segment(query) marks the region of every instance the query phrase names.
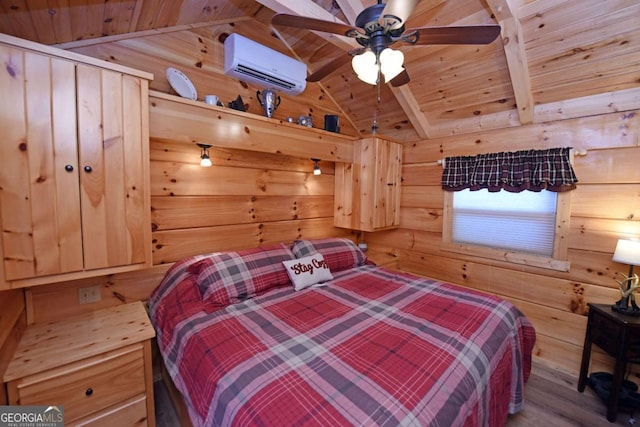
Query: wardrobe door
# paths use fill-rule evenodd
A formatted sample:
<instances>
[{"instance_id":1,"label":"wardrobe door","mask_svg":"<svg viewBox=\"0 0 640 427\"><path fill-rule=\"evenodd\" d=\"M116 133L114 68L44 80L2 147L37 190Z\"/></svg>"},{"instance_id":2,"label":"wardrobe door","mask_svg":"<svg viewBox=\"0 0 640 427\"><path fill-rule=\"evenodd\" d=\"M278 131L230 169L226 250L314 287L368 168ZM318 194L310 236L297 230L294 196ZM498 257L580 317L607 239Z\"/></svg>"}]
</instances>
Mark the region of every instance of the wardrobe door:
<instances>
[{"instance_id":1,"label":"wardrobe door","mask_svg":"<svg viewBox=\"0 0 640 427\"><path fill-rule=\"evenodd\" d=\"M2 224L2 237L3 279L7 281L82 270L83 266L80 213L76 127L75 66L72 62L0 44L0 62L7 65L0 75L0 126L3 130L3 137L0 143L0 220Z\"/></svg>"}]
</instances>

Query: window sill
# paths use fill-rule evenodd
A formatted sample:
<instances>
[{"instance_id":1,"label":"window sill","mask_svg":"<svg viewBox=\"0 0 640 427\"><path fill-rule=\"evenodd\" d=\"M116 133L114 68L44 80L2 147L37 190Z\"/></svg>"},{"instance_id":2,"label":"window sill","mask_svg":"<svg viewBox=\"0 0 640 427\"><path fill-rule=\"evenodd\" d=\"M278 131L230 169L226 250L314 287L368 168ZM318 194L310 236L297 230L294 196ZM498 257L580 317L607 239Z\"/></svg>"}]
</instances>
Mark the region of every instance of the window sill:
<instances>
[{"instance_id":1,"label":"window sill","mask_svg":"<svg viewBox=\"0 0 640 427\"><path fill-rule=\"evenodd\" d=\"M570 262L566 260L555 259L537 255L531 254L512 252L502 249L481 247L463 244L453 243L443 243L440 248L441 250L456 253L510 263L566 272L570 271Z\"/></svg>"}]
</instances>

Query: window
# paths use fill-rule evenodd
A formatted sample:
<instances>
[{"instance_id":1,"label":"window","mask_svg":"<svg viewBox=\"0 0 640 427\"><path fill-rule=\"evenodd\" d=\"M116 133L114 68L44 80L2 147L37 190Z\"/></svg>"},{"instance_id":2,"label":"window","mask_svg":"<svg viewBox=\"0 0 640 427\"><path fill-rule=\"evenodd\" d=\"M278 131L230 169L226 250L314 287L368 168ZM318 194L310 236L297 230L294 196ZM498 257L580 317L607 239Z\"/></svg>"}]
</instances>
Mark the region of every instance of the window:
<instances>
[{"instance_id":1,"label":"window","mask_svg":"<svg viewBox=\"0 0 640 427\"><path fill-rule=\"evenodd\" d=\"M575 189L577 180L571 164L570 146L543 150L529 150L451 157L446 158L442 179L442 187L445 191L443 238L443 249L491 259L564 271L569 269L566 246L570 214L570 190Z\"/></svg>"},{"instance_id":2,"label":"window","mask_svg":"<svg viewBox=\"0 0 640 427\"><path fill-rule=\"evenodd\" d=\"M467 189L453 194L452 242L465 243L491 247L552 257L553 253L553 246L555 227L556 193L547 191L514 193L504 192L491 193L484 189L473 192Z\"/></svg>"},{"instance_id":3,"label":"window","mask_svg":"<svg viewBox=\"0 0 640 427\"><path fill-rule=\"evenodd\" d=\"M523 191L519 193L510 193L505 191L491 192L485 189L474 191L467 190L455 192L445 192L445 218L443 238L443 249L487 258L564 271L568 271L567 249L564 244L567 240L569 217L570 192L559 193L543 190L539 192Z\"/></svg>"}]
</instances>

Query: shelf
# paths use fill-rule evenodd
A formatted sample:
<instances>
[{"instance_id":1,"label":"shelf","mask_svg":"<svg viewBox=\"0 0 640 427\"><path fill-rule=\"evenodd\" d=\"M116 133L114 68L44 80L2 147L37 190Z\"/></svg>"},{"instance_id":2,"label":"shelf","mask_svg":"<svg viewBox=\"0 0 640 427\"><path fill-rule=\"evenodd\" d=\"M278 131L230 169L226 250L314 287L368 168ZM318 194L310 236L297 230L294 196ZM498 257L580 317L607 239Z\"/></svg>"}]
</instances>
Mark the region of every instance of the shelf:
<instances>
[{"instance_id":1,"label":"shelf","mask_svg":"<svg viewBox=\"0 0 640 427\"><path fill-rule=\"evenodd\" d=\"M318 158L324 161L345 162L350 164L353 160L353 142L356 138L319 129L307 127L232 109L216 106L155 91L150 91L150 137L189 143L204 143L217 147L230 148L286 155L303 158Z\"/></svg>"}]
</instances>

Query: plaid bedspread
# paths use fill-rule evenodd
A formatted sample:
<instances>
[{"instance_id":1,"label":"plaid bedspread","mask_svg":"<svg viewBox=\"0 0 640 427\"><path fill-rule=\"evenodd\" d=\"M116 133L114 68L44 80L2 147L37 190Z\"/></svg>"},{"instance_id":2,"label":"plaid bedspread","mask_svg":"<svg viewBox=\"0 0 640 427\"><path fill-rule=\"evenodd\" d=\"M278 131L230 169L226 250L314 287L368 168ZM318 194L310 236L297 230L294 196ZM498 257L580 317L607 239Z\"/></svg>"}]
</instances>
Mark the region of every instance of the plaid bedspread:
<instances>
[{"instance_id":1,"label":"plaid bedspread","mask_svg":"<svg viewBox=\"0 0 640 427\"><path fill-rule=\"evenodd\" d=\"M504 300L440 282L366 265L333 274L335 279L324 286L295 292L291 286L272 289L252 299L222 308L203 302L193 277L180 268L171 271L150 299L150 310L162 356L175 384L184 396L194 426L262 425L267 426L409 425L422 426L504 426L508 413L518 412L523 406L523 389L531 368L531 354L535 339L534 328L518 309Z\"/></svg>"}]
</instances>

